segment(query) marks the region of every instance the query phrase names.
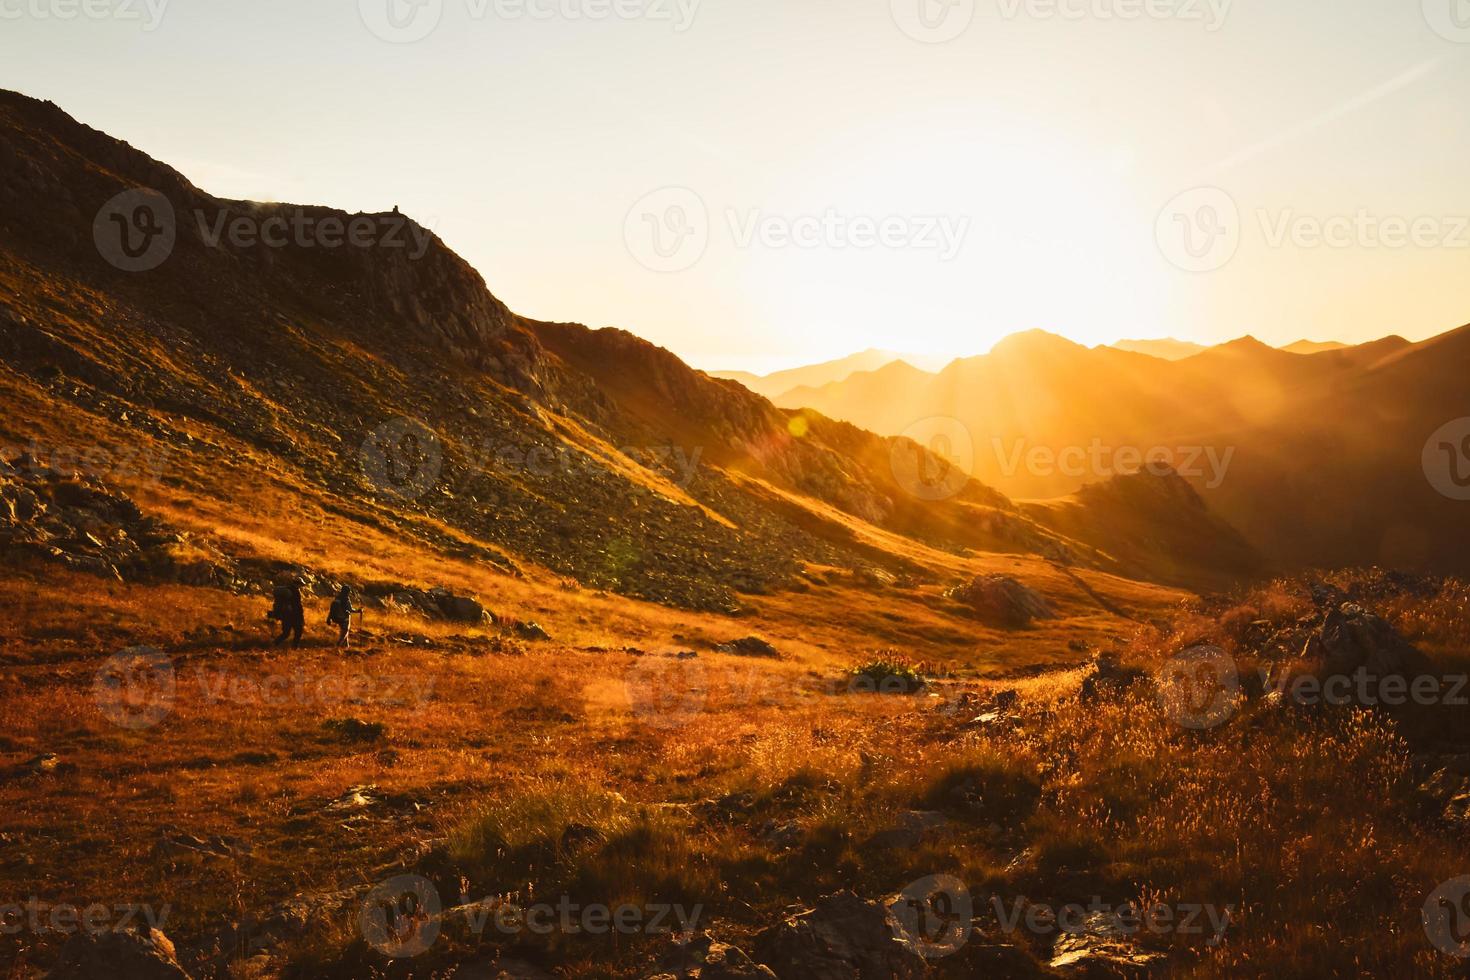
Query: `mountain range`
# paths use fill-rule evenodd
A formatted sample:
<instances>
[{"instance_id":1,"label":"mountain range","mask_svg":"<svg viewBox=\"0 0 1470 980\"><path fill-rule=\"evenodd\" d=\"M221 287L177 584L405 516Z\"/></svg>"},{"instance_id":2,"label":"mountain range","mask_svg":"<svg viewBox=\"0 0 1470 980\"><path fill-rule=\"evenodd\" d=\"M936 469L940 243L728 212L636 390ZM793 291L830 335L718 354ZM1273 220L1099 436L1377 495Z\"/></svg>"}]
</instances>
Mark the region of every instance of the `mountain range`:
<instances>
[{"instance_id":1,"label":"mountain range","mask_svg":"<svg viewBox=\"0 0 1470 980\"><path fill-rule=\"evenodd\" d=\"M927 444L964 446L958 465L1009 495L1024 498L1062 497L1148 458L1162 457L1189 480L1213 508L1281 567L1383 563L1449 569L1463 568L1470 527L1461 501L1438 490L1426 473L1426 444L1437 431L1468 413L1470 394L1463 375L1470 358L1470 329L1460 328L1416 344L1395 335L1357 346L1292 344L1297 351L1274 349L1248 336L1183 358L1166 358L1109 347L1087 348L1041 330L1012 336L983 356L957 360L935 375L897 362L829 384L790 391L775 400L786 408L804 407L881 433L910 435Z\"/></svg>"}]
</instances>

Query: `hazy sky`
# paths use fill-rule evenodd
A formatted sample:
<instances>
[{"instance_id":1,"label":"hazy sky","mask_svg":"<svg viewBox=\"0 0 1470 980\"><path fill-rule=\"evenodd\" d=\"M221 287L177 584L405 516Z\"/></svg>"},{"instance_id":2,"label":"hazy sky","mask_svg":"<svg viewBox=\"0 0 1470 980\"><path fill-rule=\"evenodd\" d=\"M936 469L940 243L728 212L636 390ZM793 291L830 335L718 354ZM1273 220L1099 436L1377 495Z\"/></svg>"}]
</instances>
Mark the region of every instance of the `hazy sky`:
<instances>
[{"instance_id":1,"label":"hazy sky","mask_svg":"<svg viewBox=\"0 0 1470 980\"><path fill-rule=\"evenodd\" d=\"M1397 331L1415 340L1470 321L1470 4L1461 0L614 0L0 0L0 85L54 101L81 120L131 142L216 194L380 211L396 205L435 229L519 313L630 329L705 367L772 368L877 347L960 355L981 352L1006 333L1038 326L1090 343L1167 334L1209 343L1248 333L1277 344L1303 337L1357 341Z\"/></svg>"}]
</instances>

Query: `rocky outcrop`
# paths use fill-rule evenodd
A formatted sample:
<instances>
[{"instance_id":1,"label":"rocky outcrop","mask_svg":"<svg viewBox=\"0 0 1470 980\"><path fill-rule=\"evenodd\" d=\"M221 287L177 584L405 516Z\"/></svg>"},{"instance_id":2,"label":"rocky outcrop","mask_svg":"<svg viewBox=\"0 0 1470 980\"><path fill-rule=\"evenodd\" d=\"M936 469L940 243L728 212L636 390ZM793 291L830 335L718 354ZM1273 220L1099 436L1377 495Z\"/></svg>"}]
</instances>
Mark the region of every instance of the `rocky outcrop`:
<instances>
[{"instance_id":1,"label":"rocky outcrop","mask_svg":"<svg viewBox=\"0 0 1470 980\"><path fill-rule=\"evenodd\" d=\"M56 964L47 976L47 980L95 980L104 976L112 980L189 980L189 976L178 963L174 946L165 934L154 928L135 930L118 929L101 932L79 931L66 942Z\"/></svg>"},{"instance_id":2,"label":"rocky outcrop","mask_svg":"<svg viewBox=\"0 0 1470 980\"><path fill-rule=\"evenodd\" d=\"M1372 678L1406 677L1422 673L1428 669L1427 659L1384 619L1355 603L1347 602L1327 612L1320 627L1307 641L1302 657L1319 677L1353 676L1361 672Z\"/></svg>"},{"instance_id":3,"label":"rocky outcrop","mask_svg":"<svg viewBox=\"0 0 1470 980\"><path fill-rule=\"evenodd\" d=\"M848 891L821 898L812 910L791 917L761 932L755 939L755 959L771 968L781 980L920 980L926 973L925 960L899 939L883 905L865 900Z\"/></svg>"},{"instance_id":4,"label":"rocky outcrop","mask_svg":"<svg viewBox=\"0 0 1470 980\"><path fill-rule=\"evenodd\" d=\"M1056 614L1044 597L1012 577L1004 575L980 575L964 585L953 588L945 593L946 597L962 604L973 615L989 626L1008 629L1024 628L1037 619L1056 619Z\"/></svg>"}]
</instances>

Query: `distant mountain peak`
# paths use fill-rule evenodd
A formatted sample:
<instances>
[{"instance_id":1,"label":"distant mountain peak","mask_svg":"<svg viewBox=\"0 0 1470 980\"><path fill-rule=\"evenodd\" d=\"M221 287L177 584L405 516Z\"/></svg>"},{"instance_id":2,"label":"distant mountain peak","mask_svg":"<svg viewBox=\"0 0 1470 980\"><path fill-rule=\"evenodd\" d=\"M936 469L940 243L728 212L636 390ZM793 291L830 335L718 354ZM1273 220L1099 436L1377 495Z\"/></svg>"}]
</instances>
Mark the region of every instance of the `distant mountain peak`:
<instances>
[{"instance_id":1,"label":"distant mountain peak","mask_svg":"<svg viewBox=\"0 0 1470 980\"><path fill-rule=\"evenodd\" d=\"M1083 346L1057 334L1038 328L1034 328L1010 335L995 344L991 351L991 355L1011 356L1020 355L1024 356L1065 352L1069 353L1086 350Z\"/></svg>"}]
</instances>

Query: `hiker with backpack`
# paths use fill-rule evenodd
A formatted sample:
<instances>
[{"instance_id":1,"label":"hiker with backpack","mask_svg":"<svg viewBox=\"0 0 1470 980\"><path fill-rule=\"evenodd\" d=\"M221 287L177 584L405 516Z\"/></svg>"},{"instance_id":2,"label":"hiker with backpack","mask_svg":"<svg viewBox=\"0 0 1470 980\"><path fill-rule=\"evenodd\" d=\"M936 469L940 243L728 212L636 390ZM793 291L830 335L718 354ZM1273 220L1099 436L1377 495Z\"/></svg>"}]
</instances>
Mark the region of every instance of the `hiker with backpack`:
<instances>
[{"instance_id":1,"label":"hiker with backpack","mask_svg":"<svg viewBox=\"0 0 1470 980\"><path fill-rule=\"evenodd\" d=\"M352 606L352 594L350 586L344 585L330 607L327 619L328 624L338 626L340 631L337 647L345 650L349 645L351 622L351 617L356 614L360 614L362 610Z\"/></svg>"},{"instance_id":2,"label":"hiker with backpack","mask_svg":"<svg viewBox=\"0 0 1470 980\"><path fill-rule=\"evenodd\" d=\"M274 641L277 646L284 645L291 636L293 646L300 646L305 625L304 610L299 581L283 581L275 587L273 605L266 618L279 621L281 631Z\"/></svg>"}]
</instances>

